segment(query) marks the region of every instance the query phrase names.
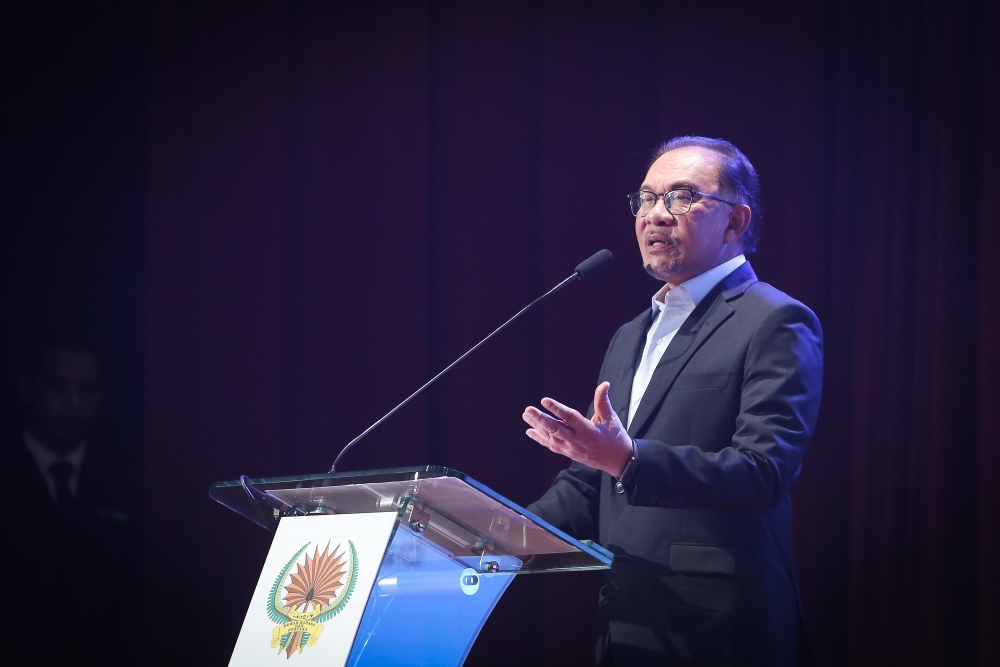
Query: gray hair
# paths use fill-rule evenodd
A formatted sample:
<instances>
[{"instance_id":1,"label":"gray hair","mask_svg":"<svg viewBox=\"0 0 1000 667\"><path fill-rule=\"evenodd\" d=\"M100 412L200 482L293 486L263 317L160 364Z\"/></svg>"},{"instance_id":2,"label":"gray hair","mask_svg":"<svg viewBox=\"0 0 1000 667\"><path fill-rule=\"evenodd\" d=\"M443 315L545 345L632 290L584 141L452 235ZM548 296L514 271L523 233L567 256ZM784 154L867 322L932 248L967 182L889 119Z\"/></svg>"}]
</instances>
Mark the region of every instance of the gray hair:
<instances>
[{"instance_id":1,"label":"gray hair","mask_svg":"<svg viewBox=\"0 0 1000 667\"><path fill-rule=\"evenodd\" d=\"M761 235L762 227L762 210L760 202L760 185L758 176L753 166L743 153L728 141L697 136L680 136L663 143L655 153L654 160L668 152L682 147L699 147L713 151L722 158L719 174L720 188L728 194L736 197L739 203L747 205L752 211L751 221L741 238L742 250L748 254L754 252Z\"/></svg>"}]
</instances>

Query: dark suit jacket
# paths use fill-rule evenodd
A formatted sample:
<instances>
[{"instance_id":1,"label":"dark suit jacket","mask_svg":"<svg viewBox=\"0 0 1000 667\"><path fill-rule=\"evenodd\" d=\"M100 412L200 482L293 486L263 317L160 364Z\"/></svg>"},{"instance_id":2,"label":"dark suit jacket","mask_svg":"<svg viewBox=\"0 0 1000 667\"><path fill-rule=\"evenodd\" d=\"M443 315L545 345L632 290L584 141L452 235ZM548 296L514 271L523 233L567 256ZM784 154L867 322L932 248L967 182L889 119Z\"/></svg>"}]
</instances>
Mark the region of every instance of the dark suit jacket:
<instances>
[{"instance_id":1,"label":"dark suit jacket","mask_svg":"<svg viewBox=\"0 0 1000 667\"><path fill-rule=\"evenodd\" d=\"M615 664L795 664L799 647L799 610L792 555L790 489L795 482L818 414L822 381L822 334L817 318L807 307L757 279L748 262L720 282L685 321L659 362L628 431L637 445L638 473L624 493L616 493L611 476L576 463L558 475L550 490L529 509L575 537L596 539L617 555L600 599L604 633L598 655L609 647ZM625 424L634 374L652 318L649 309L615 333L598 377L611 383L610 401Z\"/></svg>"},{"instance_id":2,"label":"dark suit jacket","mask_svg":"<svg viewBox=\"0 0 1000 667\"><path fill-rule=\"evenodd\" d=\"M56 508L44 478L24 444L19 431L0 439L6 509L0 522L0 565L11 581L0 617L1 627L16 627L32 614L46 613L55 631L10 644L5 654L12 664L51 665L77 665L95 661L110 665L134 665L138 660L141 600L138 526L134 512L136 504L125 501L120 493L124 485L120 474L104 473L96 448L91 447L82 467L76 498L67 508Z\"/></svg>"}]
</instances>

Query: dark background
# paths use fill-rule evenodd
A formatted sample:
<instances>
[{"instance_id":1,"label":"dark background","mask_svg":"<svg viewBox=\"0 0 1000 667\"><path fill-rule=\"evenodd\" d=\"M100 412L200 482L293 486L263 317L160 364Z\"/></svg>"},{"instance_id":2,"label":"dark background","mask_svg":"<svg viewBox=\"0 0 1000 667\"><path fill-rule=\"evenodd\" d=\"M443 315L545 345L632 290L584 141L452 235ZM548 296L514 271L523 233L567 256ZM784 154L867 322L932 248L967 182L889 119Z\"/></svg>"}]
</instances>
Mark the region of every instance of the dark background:
<instances>
[{"instance_id":1,"label":"dark background","mask_svg":"<svg viewBox=\"0 0 1000 667\"><path fill-rule=\"evenodd\" d=\"M1000 657L1000 492L997 487L1000 311L989 289L1000 278L997 204L1000 92L996 2L828 2L813 3L525 2L271 3L33 4L3 10L3 232L0 254L5 424L17 420L12 375L21 348L40 330L64 326L98 343L110 388L99 437L144 494L144 593L128 610L144 619L146 664L226 664L269 543L269 534L210 501L206 486L216 479L325 471L340 447L441 368L600 247L619 258L613 270L593 283L575 285L504 333L345 457L344 470L435 463L460 469L521 504L539 497L563 462L524 437L520 411L546 394L585 409L610 334L644 307L657 285L641 271L625 195L636 188L658 141L686 133L729 138L755 162L764 187L765 237L752 261L759 276L814 308L826 331L826 377L823 413L795 495L797 560L806 615L820 665L996 664ZM588 573L517 578L486 625L466 664L576 665L591 661L597 579ZM193 624L192 609L218 610Z\"/></svg>"}]
</instances>

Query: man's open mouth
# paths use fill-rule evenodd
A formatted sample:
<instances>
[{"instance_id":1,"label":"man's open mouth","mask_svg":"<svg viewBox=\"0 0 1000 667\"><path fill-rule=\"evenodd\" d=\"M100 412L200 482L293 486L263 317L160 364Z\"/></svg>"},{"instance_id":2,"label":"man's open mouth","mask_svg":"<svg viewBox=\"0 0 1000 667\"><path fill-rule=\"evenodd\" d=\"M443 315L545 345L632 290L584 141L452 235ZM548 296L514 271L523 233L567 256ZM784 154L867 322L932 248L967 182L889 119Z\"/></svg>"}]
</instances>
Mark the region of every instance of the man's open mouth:
<instances>
[{"instance_id":1,"label":"man's open mouth","mask_svg":"<svg viewBox=\"0 0 1000 667\"><path fill-rule=\"evenodd\" d=\"M646 245L651 248L672 246L676 244L674 240L668 237L651 237L646 239Z\"/></svg>"}]
</instances>

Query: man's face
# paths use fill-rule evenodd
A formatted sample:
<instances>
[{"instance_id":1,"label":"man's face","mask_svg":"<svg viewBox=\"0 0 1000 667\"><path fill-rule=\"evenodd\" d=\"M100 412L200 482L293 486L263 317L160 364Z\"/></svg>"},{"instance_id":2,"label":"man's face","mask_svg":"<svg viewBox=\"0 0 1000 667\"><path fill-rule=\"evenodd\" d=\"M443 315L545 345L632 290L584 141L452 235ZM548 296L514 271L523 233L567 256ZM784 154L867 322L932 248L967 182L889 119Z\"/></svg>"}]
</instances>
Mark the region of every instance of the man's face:
<instances>
[{"instance_id":1,"label":"man's face","mask_svg":"<svg viewBox=\"0 0 1000 667\"><path fill-rule=\"evenodd\" d=\"M696 195L693 205L686 214L671 215L660 200L648 214L636 216L636 232L644 267L649 274L673 287L739 254L738 234L735 238L730 229L731 207L725 203ZM661 195L668 191L685 188L728 199L719 189L719 157L712 151L698 147L683 147L668 152L658 158L650 168L640 188Z\"/></svg>"},{"instance_id":2,"label":"man's face","mask_svg":"<svg viewBox=\"0 0 1000 667\"><path fill-rule=\"evenodd\" d=\"M102 395L100 369L96 360L90 353L56 348L45 354L42 367L36 377L22 384L22 395L29 405L30 413L30 429L42 443L54 451L62 453L70 450L84 438L100 405Z\"/></svg>"}]
</instances>

